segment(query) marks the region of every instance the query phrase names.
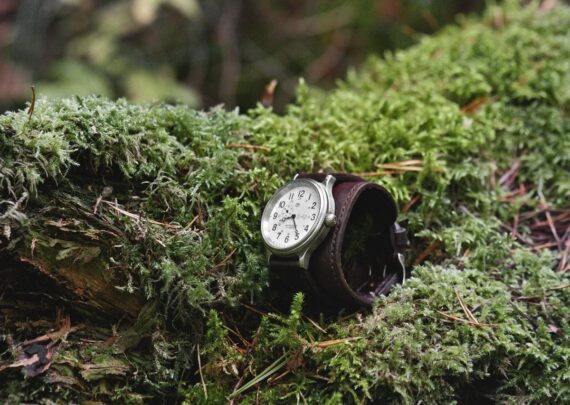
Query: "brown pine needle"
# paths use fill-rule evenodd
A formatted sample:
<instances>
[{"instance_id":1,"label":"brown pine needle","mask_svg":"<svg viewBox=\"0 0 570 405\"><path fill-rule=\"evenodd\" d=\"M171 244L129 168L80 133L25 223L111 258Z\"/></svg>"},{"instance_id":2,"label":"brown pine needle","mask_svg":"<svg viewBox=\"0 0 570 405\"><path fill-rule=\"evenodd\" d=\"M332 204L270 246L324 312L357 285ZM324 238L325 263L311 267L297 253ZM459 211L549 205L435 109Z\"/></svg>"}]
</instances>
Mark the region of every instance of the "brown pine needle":
<instances>
[{"instance_id":1,"label":"brown pine needle","mask_svg":"<svg viewBox=\"0 0 570 405\"><path fill-rule=\"evenodd\" d=\"M400 174L403 172L419 172L423 170L423 166L416 166L422 164L422 161L416 159L414 160L408 160L394 163L376 164L374 166L375 168L386 169L381 171L366 172L360 173L353 173L356 175L362 177L372 177L395 174Z\"/></svg>"},{"instance_id":2,"label":"brown pine needle","mask_svg":"<svg viewBox=\"0 0 570 405\"><path fill-rule=\"evenodd\" d=\"M195 216L185 227L186 229L190 229L199 218L199 216Z\"/></svg>"},{"instance_id":3,"label":"brown pine needle","mask_svg":"<svg viewBox=\"0 0 570 405\"><path fill-rule=\"evenodd\" d=\"M400 171L410 171L419 172L423 170L423 167L419 166L411 166L395 164L378 164L380 165L375 165L375 167L385 169Z\"/></svg>"},{"instance_id":4,"label":"brown pine needle","mask_svg":"<svg viewBox=\"0 0 570 405\"><path fill-rule=\"evenodd\" d=\"M199 369L199 373L202 386L204 393L205 398L207 401L208 397L207 388L205 382L202 371L201 359L200 354L200 347L198 343L197 345L197 358Z\"/></svg>"},{"instance_id":5,"label":"brown pine needle","mask_svg":"<svg viewBox=\"0 0 570 405\"><path fill-rule=\"evenodd\" d=\"M226 148L243 149L247 149L263 151L268 152L271 150L269 147L256 145L246 144L226 144L225 146Z\"/></svg>"},{"instance_id":6,"label":"brown pine needle","mask_svg":"<svg viewBox=\"0 0 570 405\"><path fill-rule=\"evenodd\" d=\"M390 164L376 164L375 167L384 167L387 165L391 165L400 167L401 166L411 166L420 165L424 162L423 161L418 159L415 159L411 160L407 160L394 163Z\"/></svg>"},{"instance_id":7,"label":"brown pine needle","mask_svg":"<svg viewBox=\"0 0 570 405\"><path fill-rule=\"evenodd\" d=\"M554 287L548 289L550 290L554 290L570 288L570 284L567 284L558 286Z\"/></svg>"},{"instance_id":8,"label":"brown pine needle","mask_svg":"<svg viewBox=\"0 0 570 405\"><path fill-rule=\"evenodd\" d=\"M503 186L510 186L516 177L517 174L521 166L521 161L520 159L516 159L510 169L501 176L499 180L499 184Z\"/></svg>"},{"instance_id":9,"label":"brown pine needle","mask_svg":"<svg viewBox=\"0 0 570 405\"><path fill-rule=\"evenodd\" d=\"M448 314L438 310L434 310L443 316L449 319L461 322L470 324L475 326L494 327L498 325L496 324L492 324L478 323L468 320L451 315Z\"/></svg>"},{"instance_id":10,"label":"brown pine needle","mask_svg":"<svg viewBox=\"0 0 570 405\"><path fill-rule=\"evenodd\" d=\"M250 342L242 336L238 329L235 330L226 325L223 325L224 328L229 331L235 336L247 347L251 347L252 345L252 343Z\"/></svg>"},{"instance_id":11,"label":"brown pine needle","mask_svg":"<svg viewBox=\"0 0 570 405\"><path fill-rule=\"evenodd\" d=\"M532 246L531 249L538 250L544 249L547 248L557 247L557 243L555 242L548 242L546 243L541 244L534 246Z\"/></svg>"},{"instance_id":12,"label":"brown pine needle","mask_svg":"<svg viewBox=\"0 0 570 405\"><path fill-rule=\"evenodd\" d=\"M548 204L543 193L539 190L538 189L538 194L543 205L545 210L545 213L547 220L549 226L553 236L556 241L558 245L559 250L562 250L562 244L551 216L550 211L548 208Z\"/></svg>"},{"instance_id":13,"label":"brown pine needle","mask_svg":"<svg viewBox=\"0 0 570 405\"><path fill-rule=\"evenodd\" d=\"M407 213L410 209L411 207L415 205L418 200L419 200L421 196L420 194L416 194L412 199L405 204L401 211L403 212L401 213Z\"/></svg>"},{"instance_id":14,"label":"brown pine needle","mask_svg":"<svg viewBox=\"0 0 570 405\"><path fill-rule=\"evenodd\" d=\"M245 307L247 309L260 315L267 315L267 313L257 309L251 306L244 303L240 304Z\"/></svg>"},{"instance_id":15,"label":"brown pine needle","mask_svg":"<svg viewBox=\"0 0 570 405\"><path fill-rule=\"evenodd\" d=\"M454 291L457 297L462 308L468 319L475 323L479 324L479 322L472 313L466 305L456 289L454 287Z\"/></svg>"},{"instance_id":16,"label":"brown pine needle","mask_svg":"<svg viewBox=\"0 0 570 405\"><path fill-rule=\"evenodd\" d=\"M350 338L338 339L330 340L318 342L313 343L312 345L313 347L324 348L340 344L344 344L355 340L361 339L363 337L348 337Z\"/></svg>"},{"instance_id":17,"label":"brown pine needle","mask_svg":"<svg viewBox=\"0 0 570 405\"><path fill-rule=\"evenodd\" d=\"M224 259L213 267L213 269L215 269L224 266L231 258L235 253L237 250L237 248L234 248Z\"/></svg>"},{"instance_id":18,"label":"brown pine needle","mask_svg":"<svg viewBox=\"0 0 570 405\"><path fill-rule=\"evenodd\" d=\"M373 172L367 172L357 173L353 173L353 175L360 177L374 177L388 175L393 174L397 174L397 172L391 171L377 171Z\"/></svg>"},{"instance_id":19,"label":"brown pine needle","mask_svg":"<svg viewBox=\"0 0 570 405\"><path fill-rule=\"evenodd\" d=\"M273 377L268 378L267 382L269 383L273 383L278 380L282 378L291 372L291 370L285 370L284 372L280 374L273 378Z\"/></svg>"},{"instance_id":20,"label":"brown pine needle","mask_svg":"<svg viewBox=\"0 0 570 405\"><path fill-rule=\"evenodd\" d=\"M568 219L570 219L570 210L563 212L560 214L553 217L552 218L553 223L564 222ZM548 220L544 220L546 221L539 221L529 225L529 228L534 229L542 228L548 226L549 226L549 224Z\"/></svg>"},{"instance_id":21,"label":"brown pine needle","mask_svg":"<svg viewBox=\"0 0 570 405\"><path fill-rule=\"evenodd\" d=\"M177 224L166 223L144 218L137 214L132 213L121 208L115 203L105 200L101 201L106 204L111 208L120 213L136 221L144 221L156 225L162 226L168 228L178 229L182 227Z\"/></svg>"},{"instance_id":22,"label":"brown pine needle","mask_svg":"<svg viewBox=\"0 0 570 405\"><path fill-rule=\"evenodd\" d=\"M309 317L308 316L304 316L313 326L321 332L325 334L327 333L325 329L324 329L316 322Z\"/></svg>"},{"instance_id":23,"label":"brown pine needle","mask_svg":"<svg viewBox=\"0 0 570 405\"><path fill-rule=\"evenodd\" d=\"M462 108L462 111L466 113L472 113L476 111L479 107L487 101L488 97L480 97L473 100L466 105Z\"/></svg>"},{"instance_id":24,"label":"brown pine needle","mask_svg":"<svg viewBox=\"0 0 570 405\"><path fill-rule=\"evenodd\" d=\"M435 240L421 253L419 254L414 263L414 265L416 265L420 264L438 247L441 242L439 240Z\"/></svg>"},{"instance_id":25,"label":"brown pine needle","mask_svg":"<svg viewBox=\"0 0 570 405\"><path fill-rule=\"evenodd\" d=\"M379 168L402 170L410 169L411 170L422 169L422 160L406 160L408 161L403 161L391 163L374 164L374 167Z\"/></svg>"}]
</instances>

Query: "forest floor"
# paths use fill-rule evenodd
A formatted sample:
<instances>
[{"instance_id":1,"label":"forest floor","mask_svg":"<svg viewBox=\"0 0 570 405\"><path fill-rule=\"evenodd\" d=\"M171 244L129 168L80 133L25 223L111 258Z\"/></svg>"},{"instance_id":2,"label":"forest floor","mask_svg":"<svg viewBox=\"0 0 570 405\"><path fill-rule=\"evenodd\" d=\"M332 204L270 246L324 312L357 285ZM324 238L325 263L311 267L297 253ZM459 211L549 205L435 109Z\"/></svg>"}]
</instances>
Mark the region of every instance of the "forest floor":
<instances>
[{"instance_id":1,"label":"forest floor","mask_svg":"<svg viewBox=\"0 0 570 405\"><path fill-rule=\"evenodd\" d=\"M570 402L570 114L570 8L551 2L523 7L510 3L489 8L482 17L467 18L407 50L373 58L327 93L299 82L296 100L282 116L261 105L244 115L217 108L203 113L181 105L138 104L95 97L32 100L26 110L0 115L0 345L0 397L7 402L78 402L267 403L466 402ZM356 173L384 186L393 194L400 208L399 218L413 235L408 260L413 277L377 302L372 310L329 315L302 312L304 296L296 295L288 312L270 306L276 292L267 289L267 268L259 231L260 212L274 191L300 170Z\"/></svg>"}]
</instances>

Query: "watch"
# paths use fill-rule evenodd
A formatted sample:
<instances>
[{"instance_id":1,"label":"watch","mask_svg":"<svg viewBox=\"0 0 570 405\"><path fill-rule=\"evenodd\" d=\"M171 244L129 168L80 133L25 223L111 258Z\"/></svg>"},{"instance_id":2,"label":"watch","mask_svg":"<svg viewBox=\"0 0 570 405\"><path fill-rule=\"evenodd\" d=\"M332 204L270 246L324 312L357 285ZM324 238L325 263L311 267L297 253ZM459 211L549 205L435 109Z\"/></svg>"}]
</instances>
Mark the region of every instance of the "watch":
<instances>
[{"instance_id":1,"label":"watch","mask_svg":"<svg viewBox=\"0 0 570 405\"><path fill-rule=\"evenodd\" d=\"M301 172L290 182L276 192L267 204L263 212L261 222L261 235L267 250L271 285L283 287L292 292L303 291L318 302L328 305L345 307L370 306L379 295L385 295L395 283L405 283L406 271L403 252L408 243L406 229L396 224L397 210L394 200L385 188L353 175L342 173L318 173L310 174Z\"/></svg>"}]
</instances>

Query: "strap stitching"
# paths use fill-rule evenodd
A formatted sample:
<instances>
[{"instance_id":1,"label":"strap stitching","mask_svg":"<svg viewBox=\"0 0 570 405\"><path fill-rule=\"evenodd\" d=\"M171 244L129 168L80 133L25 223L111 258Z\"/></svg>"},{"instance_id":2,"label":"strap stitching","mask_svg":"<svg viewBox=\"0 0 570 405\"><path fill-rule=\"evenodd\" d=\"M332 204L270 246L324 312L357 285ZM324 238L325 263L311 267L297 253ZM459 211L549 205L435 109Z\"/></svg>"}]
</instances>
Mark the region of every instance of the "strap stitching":
<instances>
[{"instance_id":1,"label":"strap stitching","mask_svg":"<svg viewBox=\"0 0 570 405\"><path fill-rule=\"evenodd\" d=\"M352 200L353 195L355 194L358 189L358 187L361 182L357 182L348 194L342 207L339 216L339 227L334 230L332 241L332 248L331 253L329 256L330 263L330 267L333 278L337 285L339 289L344 292L345 290L340 278L335 270L335 260L337 248L337 241L338 231L343 223L345 214L349 204Z\"/></svg>"}]
</instances>

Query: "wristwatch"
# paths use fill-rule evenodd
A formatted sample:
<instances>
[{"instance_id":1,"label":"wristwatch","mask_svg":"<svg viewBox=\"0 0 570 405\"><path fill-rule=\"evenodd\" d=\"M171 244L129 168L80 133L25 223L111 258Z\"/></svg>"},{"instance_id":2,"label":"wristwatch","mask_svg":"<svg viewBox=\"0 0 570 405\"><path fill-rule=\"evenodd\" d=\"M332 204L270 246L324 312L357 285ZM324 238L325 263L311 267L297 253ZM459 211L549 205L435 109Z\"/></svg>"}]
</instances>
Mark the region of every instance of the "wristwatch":
<instances>
[{"instance_id":1,"label":"wristwatch","mask_svg":"<svg viewBox=\"0 0 570 405\"><path fill-rule=\"evenodd\" d=\"M303 291L317 302L329 305L345 307L370 306L379 295L385 295L395 283L405 283L406 271L403 252L408 243L406 229L396 224L397 210L394 200L385 188L353 175L342 173L318 173L310 174L301 172L290 182L276 192L267 204L262 214L261 233L266 248L270 272L270 283L275 286L284 287L290 291Z\"/></svg>"}]
</instances>

